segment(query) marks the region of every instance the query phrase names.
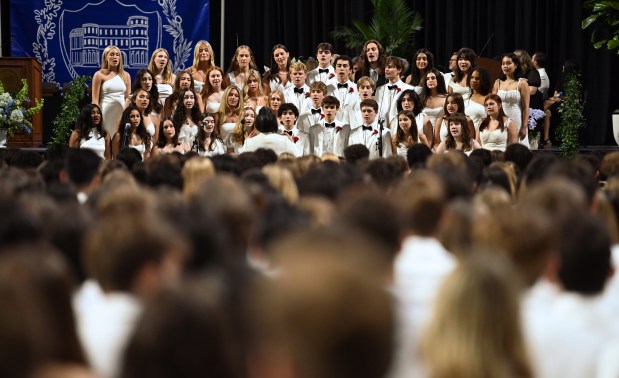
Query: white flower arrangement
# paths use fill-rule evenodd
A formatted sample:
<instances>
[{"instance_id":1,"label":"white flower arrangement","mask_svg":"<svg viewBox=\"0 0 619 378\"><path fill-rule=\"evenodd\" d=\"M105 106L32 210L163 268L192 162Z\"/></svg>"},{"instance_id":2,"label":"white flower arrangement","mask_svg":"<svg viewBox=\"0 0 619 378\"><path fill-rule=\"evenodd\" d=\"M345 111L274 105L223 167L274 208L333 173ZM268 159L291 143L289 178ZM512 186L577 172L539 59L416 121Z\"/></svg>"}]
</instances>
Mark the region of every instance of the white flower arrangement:
<instances>
[{"instance_id":1,"label":"white flower arrangement","mask_svg":"<svg viewBox=\"0 0 619 378\"><path fill-rule=\"evenodd\" d=\"M16 131L22 131L28 134L32 132L32 125L30 121L31 117L42 109L44 103L43 99L37 99L35 105L27 109L23 106L31 101L28 97L28 87L26 79L22 79L22 89L13 97L9 92L5 92L4 87L0 81L0 129L6 129L9 137L13 136Z\"/></svg>"},{"instance_id":2,"label":"white flower arrangement","mask_svg":"<svg viewBox=\"0 0 619 378\"><path fill-rule=\"evenodd\" d=\"M543 130L543 127L538 124L538 120L543 120L546 115L543 110L531 108L529 111L529 121L528 119L529 136L533 138L537 137Z\"/></svg>"}]
</instances>

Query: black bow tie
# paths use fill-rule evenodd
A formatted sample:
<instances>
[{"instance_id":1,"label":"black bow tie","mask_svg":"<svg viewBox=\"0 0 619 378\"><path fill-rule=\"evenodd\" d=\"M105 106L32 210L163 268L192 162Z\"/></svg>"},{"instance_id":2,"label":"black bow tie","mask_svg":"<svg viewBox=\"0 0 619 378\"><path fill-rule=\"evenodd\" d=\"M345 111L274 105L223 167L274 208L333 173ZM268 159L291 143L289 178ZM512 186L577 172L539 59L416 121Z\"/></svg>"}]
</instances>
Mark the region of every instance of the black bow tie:
<instances>
[{"instance_id":1,"label":"black bow tie","mask_svg":"<svg viewBox=\"0 0 619 378\"><path fill-rule=\"evenodd\" d=\"M371 126L362 125L362 130L364 131L368 130L366 131L370 131L374 128Z\"/></svg>"},{"instance_id":2,"label":"black bow tie","mask_svg":"<svg viewBox=\"0 0 619 378\"><path fill-rule=\"evenodd\" d=\"M319 114L321 113L321 109L320 108L318 109L313 109L312 107L311 112L313 114Z\"/></svg>"},{"instance_id":3,"label":"black bow tie","mask_svg":"<svg viewBox=\"0 0 619 378\"><path fill-rule=\"evenodd\" d=\"M304 89L302 87L300 88L293 88L294 93L304 94L302 93L304 93Z\"/></svg>"},{"instance_id":4,"label":"black bow tie","mask_svg":"<svg viewBox=\"0 0 619 378\"><path fill-rule=\"evenodd\" d=\"M318 69L319 74L326 73L330 72L329 71L328 69Z\"/></svg>"},{"instance_id":5,"label":"black bow tie","mask_svg":"<svg viewBox=\"0 0 619 378\"><path fill-rule=\"evenodd\" d=\"M324 125L325 127L330 128L334 128L335 126L335 122L331 123L326 123L325 121Z\"/></svg>"},{"instance_id":6,"label":"black bow tie","mask_svg":"<svg viewBox=\"0 0 619 378\"><path fill-rule=\"evenodd\" d=\"M283 132L291 136L293 135L293 131L284 130Z\"/></svg>"},{"instance_id":7,"label":"black bow tie","mask_svg":"<svg viewBox=\"0 0 619 378\"><path fill-rule=\"evenodd\" d=\"M338 90L340 88L348 88L348 84L346 83L338 83L337 86Z\"/></svg>"},{"instance_id":8,"label":"black bow tie","mask_svg":"<svg viewBox=\"0 0 619 378\"><path fill-rule=\"evenodd\" d=\"M398 88L397 85L393 84L395 85L390 85L388 86L388 90L393 90Z\"/></svg>"}]
</instances>

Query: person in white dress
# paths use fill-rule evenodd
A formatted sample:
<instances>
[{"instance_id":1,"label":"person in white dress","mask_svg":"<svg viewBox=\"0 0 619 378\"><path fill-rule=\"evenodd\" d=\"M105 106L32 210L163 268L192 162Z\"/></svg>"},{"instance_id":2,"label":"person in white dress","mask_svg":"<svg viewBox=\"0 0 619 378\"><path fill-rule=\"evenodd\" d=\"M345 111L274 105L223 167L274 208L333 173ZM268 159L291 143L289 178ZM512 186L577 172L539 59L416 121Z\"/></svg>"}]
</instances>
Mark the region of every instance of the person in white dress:
<instances>
[{"instance_id":1,"label":"person in white dress","mask_svg":"<svg viewBox=\"0 0 619 378\"><path fill-rule=\"evenodd\" d=\"M268 95L267 106L267 107L271 109L277 117L278 112L279 108L285 101L285 97L283 93L278 89L277 89L273 91Z\"/></svg>"},{"instance_id":2,"label":"person in white dress","mask_svg":"<svg viewBox=\"0 0 619 378\"><path fill-rule=\"evenodd\" d=\"M434 68L434 56L428 49L422 48L415 52L412 60L413 66L411 74L406 77L405 83L411 85L415 87L419 87L418 91L420 90L422 80L426 75L428 71Z\"/></svg>"},{"instance_id":3,"label":"person in white dress","mask_svg":"<svg viewBox=\"0 0 619 378\"><path fill-rule=\"evenodd\" d=\"M131 105L123 111L120 123L119 123L117 132L112 139L112 156L114 159L122 149L126 147L134 148L139 152L143 160L149 159L152 146L152 140L150 135L144 126L142 116L140 111L135 105Z\"/></svg>"},{"instance_id":4,"label":"person in white dress","mask_svg":"<svg viewBox=\"0 0 619 378\"><path fill-rule=\"evenodd\" d=\"M419 135L423 134L430 148L432 146L433 134L433 126L430 121L428 116L422 112L422 103L416 91L412 89L408 89L403 92L397 102L397 106L398 114L404 110L412 111L415 117L414 122L417 128ZM392 135L396 134L398 126L397 119L391 122L390 127Z\"/></svg>"},{"instance_id":5,"label":"person in white dress","mask_svg":"<svg viewBox=\"0 0 619 378\"><path fill-rule=\"evenodd\" d=\"M222 96L224 92L222 88L223 76L223 71L220 67L214 66L207 74L208 79L204 86L201 96L204 102L204 106L205 112L216 113L219 111Z\"/></svg>"},{"instance_id":6,"label":"person in white dress","mask_svg":"<svg viewBox=\"0 0 619 378\"><path fill-rule=\"evenodd\" d=\"M449 84L448 93L458 93L463 96L464 99L468 99L470 93L469 86L469 76L472 69L476 67L477 55L471 48L463 48L458 51L458 59L457 68Z\"/></svg>"},{"instance_id":7,"label":"person in white dress","mask_svg":"<svg viewBox=\"0 0 619 378\"><path fill-rule=\"evenodd\" d=\"M427 115L432 125L435 125L438 118L444 115L444 106L447 95L447 90L444 86L444 80L441 72L434 68L429 70L422 79L420 85L422 87L420 97L423 104L423 108L422 112Z\"/></svg>"},{"instance_id":8,"label":"person in white dress","mask_svg":"<svg viewBox=\"0 0 619 378\"><path fill-rule=\"evenodd\" d=\"M505 151L508 144L513 144L518 142L518 132L514 122L503 111L501 98L497 94L492 94L487 96L485 103L487 117L481 123L476 135L476 139L483 149Z\"/></svg>"},{"instance_id":9,"label":"person in white dress","mask_svg":"<svg viewBox=\"0 0 619 378\"><path fill-rule=\"evenodd\" d=\"M92 103L99 105L102 111L103 123L109 136L113 136L116 131L116 127L119 123L125 102L129 95L131 80L129 73L124 71L122 55L119 48L113 45L109 45L103 51L101 69L94 74L92 81Z\"/></svg>"},{"instance_id":10,"label":"person in white dress","mask_svg":"<svg viewBox=\"0 0 619 378\"><path fill-rule=\"evenodd\" d=\"M243 89L244 97L244 101L245 105L250 106L258 111L260 107L266 106L268 100L266 95L264 95L263 90L261 83L261 75L257 70L251 69L247 74L247 79L246 84Z\"/></svg>"},{"instance_id":11,"label":"person in white dress","mask_svg":"<svg viewBox=\"0 0 619 378\"><path fill-rule=\"evenodd\" d=\"M82 109L75 128L72 132L69 141L69 148L85 148L90 149L96 152L98 156L107 160L111 160L111 151L110 138L103 126L101 110L97 104L86 104Z\"/></svg>"},{"instance_id":12,"label":"person in white dress","mask_svg":"<svg viewBox=\"0 0 619 378\"><path fill-rule=\"evenodd\" d=\"M155 83L155 76L152 72L147 69L140 69L136 74L134 81L131 88L131 93L135 93L138 89L142 89L148 92L151 101L151 114L157 116L161 114L162 108L162 104L159 103L159 92ZM132 99L128 97L125 103L125 108L129 105Z\"/></svg>"},{"instance_id":13,"label":"person in white dress","mask_svg":"<svg viewBox=\"0 0 619 378\"><path fill-rule=\"evenodd\" d=\"M236 85L241 90L243 90L247 82L249 71L258 69L252 51L249 46L241 45L236 50L233 56L228 70L223 79L222 87L225 88L232 84Z\"/></svg>"},{"instance_id":14,"label":"person in white dress","mask_svg":"<svg viewBox=\"0 0 619 378\"><path fill-rule=\"evenodd\" d=\"M222 96L222 102L219 111L216 115L216 125L217 135L219 135L222 140L226 140L229 134L234 131L237 122L239 121L243 114L244 107L244 103L241 90L236 85L232 84L226 88Z\"/></svg>"},{"instance_id":15,"label":"person in white dress","mask_svg":"<svg viewBox=\"0 0 619 378\"><path fill-rule=\"evenodd\" d=\"M131 104L135 105L141 112L144 124L151 137L153 140L153 144L157 144L158 139L159 135L159 128L160 124L159 117L151 113L152 107L150 99L150 95L147 91L142 89L137 89L131 96Z\"/></svg>"},{"instance_id":16,"label":"person in white dress","mask_svg":"<svg viewBox=\"0 0 619 378\"><path fill-rule=\"evenodd\" d=\"M198 154L204 157L210 157L225 154L226 152L226 147L223 141L217 134L215 126L215 115L211 113L205 113L200 125L197 136Z\"/></svg>"},{"instance_id":17,"label":"person in white dress","mask_svg":"<svg viewBox=\"0 0 619 378\"><path fill-rule=\"evenodd\" d=\"M168 117L163 120L157 144L153 147L152 155L164 154L169 153L176 152L184 154L190 151L190 146L185 142L179 141L179 132L173 122L171 117Z\"/></svg>"},{"instance_id":18,"label":"person in white dress","mask_svg":"<svg viewBox=\"0 0 619 378\"><path fill-rule=\"evenodd\" d=\"M272 50L272 57L270 69L264 74L262 84L263 82L264 93L270 93L275 90L279 90L283 93L288 88L293 87L289 77L289 68L291 63L291 59L289 51L283 44L276 44Z\"/></svg>"},{"instance_id":19,"label":"person in white dress","mask_svg":"<svg viewBox=\"0 0 619 378\"><path fill-rule=\"evenodd\" d=\"M398 115L398 123L397 130L393 137L392 143L397 155L402 156L406 158L408 150L413 144L419 143L423 143L429 146L429 143L426 137L423 133L419 133L414 112L410 110L401 110Z\"/></svg>"},{"instance_id":20,"label":"person in white dress","mask_svg":"<svg viewBox=\"0 0 619 378\"><path fill-rule=\"evenodd\" d=\"M480 144L476 141L474 136L470 136L467 117L462 113L455 113L446 118L449 126L449 132L446 138L440 143L436 149L436 153L444 153L455 150L462 151L468 156L474 150L480 148Z\"/></svg>"},{"instance_id":21,"label":"person in white dress","mask_svg":"<svg viewBox=\"0 0 619 378\"><path fill-rule=\"evenodd\" d=\"M198 132L200 120L200 111L197 106L195 94L192 89L188 89L180 92L180 97L181 99L174 110L172 118L175 126L179 131L179 141L186 143L193 148L196 137Z\"/></svg>"},{"instance_id":22,"label":"person in white dress","mask_svg":"<svg viewBox=\"0 0 619 378\"><path fill-rule=\"evenodd\" d=\"M176 80L176 76L172 71L171 64L168 51L163 48L158 48L153 52L148 68L155 76L156 86L159 93L159 101L162 106L164 106L166 98L171 95L173 91L173 86Z\"/></svg>"},{"instance_id":23,"label":"person in white dress","mask_svg":"<svg viewBox=\"0 0 619 378\"><path fill-rule=\"evenodd\" d=\"M190 89L194 92L196 100L196 105L201 113L204 111L204 102L201 95L197 92L195 90L194 82L189 70L186 70L179 72L176 78L174 86L174 91L166 100L163 109L163 115L167 116L172 114L174 109L181 98L180 93L185 90Z\"/></svg>"},{"instance_id":24,"label":"person in white dress","mask_svg":"<svg viewBox=\"0 0 619 378\"><path fill-rule=\"evenodd\" d=\"M240 149L241 149L247 139L251 138L257 135L258 133L255 127L255 120L257 112L252 107L246 106L244 110L243 116L237 123L233 132L230 133L224 142L227 147L227 152L230 154L238 154Z\"/></svg>"},{"instance_id":25,"label":"person in white dress","mask_svg":"<svg viewBox=\"0 0 619 378\"><path fill-rule=\"evenodd\" d=\"M519 142L529 148L528 133L529 107L530 94L529 87L526 80L521 78L520 62L518 57L512 53L508 53L503 56L501 63L501 67L503 74L495 83L492 92L502 98L504 113L513 120L516 127L519 131Z\"/></svg>"},{"instance_id":26,"label":"person in white dress","mask_svg":"<svg viewBox=\"0 0 619 378\"><path fill-rule=\"evenodd\" d=\"M197 93L202 93L204 85L207 81L207 74L215 65L214 53L212 47L208 41L201 40L196 43L194 50L194 57L191 69L191 74L194 80L194 88Z\"/></svg>"},{"instance_id":27,"label":"person in white dress","mask_svg":"<svg viewBox=\"0 0 619 378\"><path fill-rule=\"evenodd\" d=\"M465 111L464 99L459 93L451 93L446 98L444 106L444 115L438 118L434 127L433 145L434 149L446 138L449 132L446 119L449 116L456 113L461 113ZM476 130L471 119L467 117L467 123L469 130L469 135L476 135Z\"/></svg>"},{"instance_id":28,"label":"person in white dress","mask_svg":"<svg viewBox=\"0 0 619 378\"><path fill-rule=\"evenodd\" d=\"M492 84L490 74L484 67L476 67L471 71L470 84L471 94L465 102L465 107L464 112L472 121L476 131L478 129L481 122L486 116L484 104L486 96L490 94L492 90Z\"/></svg>"}]
</instances>

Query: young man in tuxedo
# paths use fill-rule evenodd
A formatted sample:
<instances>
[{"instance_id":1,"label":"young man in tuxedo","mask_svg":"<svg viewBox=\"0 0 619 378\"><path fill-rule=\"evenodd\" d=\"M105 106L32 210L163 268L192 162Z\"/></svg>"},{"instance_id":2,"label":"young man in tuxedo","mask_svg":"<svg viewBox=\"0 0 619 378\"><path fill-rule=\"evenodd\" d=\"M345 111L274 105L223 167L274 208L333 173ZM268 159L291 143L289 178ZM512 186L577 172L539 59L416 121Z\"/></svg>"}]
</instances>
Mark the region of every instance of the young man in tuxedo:
<instances>
[{"instance_id":1,"label":"young man in tuxedo","mask_svg":"<svg viewBox=\"0 0 619 378\"><path fill-rule=\"evenodd\" d=\"M391 139L391 134L389 128L385 126L382 127L382 133L380 132L381 126L379 122L378 111L378 105L376 101L371 99L367 99L362 101L360 105L362 117L362 124L351 131L348 144L350 145L357 144L365 145L370 151L369 159L374 159L380 157L387 157L393 154Z\"/></svg>"}]
</instances>

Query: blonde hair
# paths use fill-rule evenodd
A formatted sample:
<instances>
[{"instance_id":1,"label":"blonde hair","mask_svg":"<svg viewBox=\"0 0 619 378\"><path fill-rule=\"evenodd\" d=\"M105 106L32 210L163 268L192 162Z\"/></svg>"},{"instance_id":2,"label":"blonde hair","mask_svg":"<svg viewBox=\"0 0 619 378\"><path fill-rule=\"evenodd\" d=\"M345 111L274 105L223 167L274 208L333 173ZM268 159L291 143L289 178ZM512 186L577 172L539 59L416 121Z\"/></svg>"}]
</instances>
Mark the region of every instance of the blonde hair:
<instances>
[{"instance_id":1,"label":"blonde hair","mask_svg":"<svg viewBox=\"0 0 619 378\"><path fill-rule=\"evenodd\" d=\"M268 164L262 168L262 171L267 177L271 186L280 192L287 201L291 204L295 204L299 198L299 194L297 186L292 173L287 169L281 166L274 164Z\"/></svg>"},{"instance_id":2,"label":"blonde hair","mask_svg":"<svg viewBox=\"0 0 619 378\"><path fill-rule=\"evenodd\" d=\"M209 179L215 176L216 173L214 165L210 159L202 157L193 157L184 164L182 171L182 175L184 183L183 188L183 193L186 198L190 198L193 194L197 192L201 185Z\"/></svg>"},{"instance_id":3,"label":"blonde hair","mask_svg":"<svg viewBox=\"0 0 619 378\"><path fill-rule=\"evenodd\" d=\"M242 92L236 84L232 84L227 87L222 95L222 100L219 109L217 113L216 126L217 132L219 135L221 125L228 114L228 113L233 112L239 117L242 117L242 113L244 108L244 103L243 99ZM232 90L236 90L239 96L239 101L237 107L233 110L228 104L228 99L229 95Z\"/></svg>"},{"instance_id":4,"label":"blonde hair","mask_svg":"<svg viewBox=\"0 0 619 378\"><path fill-rule=\"evenodd\" d=\"M519 287L516 283L517 279L506 259L478 252L465 259L445 280L439 292L433 314L422 337L419 353L430 378L449 378L512 377L525 378L532 377L521 329L519 303Z\"/></svg>"},{"instance_id":5,"label":"blonde hair","mask_svg":"<svg viewBox=\"0 0 619 378\"><path fill-rule=\"evenodd\" d=\"M252 77L256 78L258 85L257 95L258 97L263 96L263 89L261 84L262 80L260 73L256 70L254 69L250 69L247 75L245 80L245 84L243 89L245 101L248 101L249 97L249 79Z\"/></svg>"},{"instance_id":6,"label":"blonde hair","mask_svg":"<svg viewBox=\"0 0 619 378\"><path fill-rule=\"evenodd\" d=\"M111 50L117 50L119 54L119 63L115 71L119 75L128 87L130 87L131 83L126 81L125 73L124 69L123 60L123 55L121 51L117 46L113 45L108 45L103 51L102 56L102 60L101 69L109 72L110 70L107 61L107 56Z\"/></svg>"},{"instance_id":7,"label":"blonde hair","mask_svg":"<svg viewBox=\"0 0 619 378\"><path fill-rule=\"evenodd\" d=\"M254 108L250 107L245 107L242 115L237 122L234 130L232 133L232 139L236 145L242 146L244 142L245 127L244 122L245 115L247 111L252 111L254 114L254 123L253 128L255 131L255 118L257 114Z\"/></svg>"},{"instance_id":8,"label":"blonde hair","mask_svg":"<svg viewBox=\"0 0 619 378\"><path fill-rule=\"evenodd\" d=\"M155 64L155 58L159 52L163 52L168 56L168 60L162 74L162 78L163 82L174 86L173 74L171 66L171 60L170 55L165 48L157 48L151 56L151 59L147 68L156 75L158 71Z\"/></svg>"},{"instance_id":9,"label":"blonde hair","mask_svg":"<svg viewBox=\"0 0 619 378\"><path fill-rule=\"evenodd\" d=\"M207 68L207 70L215 66L214 55L214 53L212 47L208 41L204 40L199 40L196 44L194 48L194 57L192 67L192 72L193 70L197 71L198 70L199 62L199 52L200 48L203 44L206 48L210 56L209 64Z\"/></svg>"},{"instance_id":10,"label":"blonde hair","mask_svg":"<svg viewBox=\"0 0 619 378\"><path fill-rule=\"evenodd\" d=\"M290 65L289 71L300 71L307 72L307 68L305 64L301 61L296 61Z\"/></svg>"}]
</instances>

